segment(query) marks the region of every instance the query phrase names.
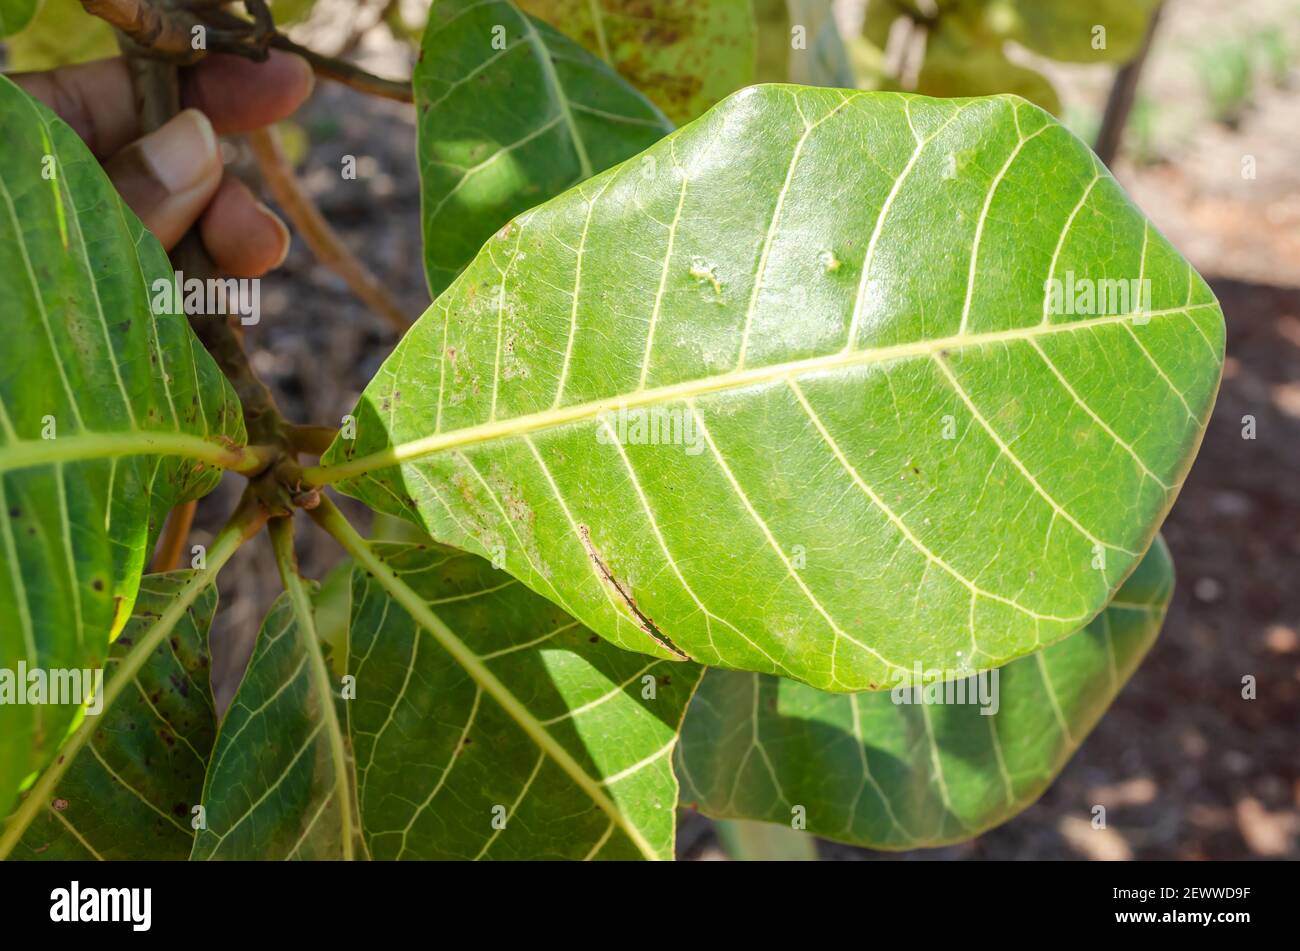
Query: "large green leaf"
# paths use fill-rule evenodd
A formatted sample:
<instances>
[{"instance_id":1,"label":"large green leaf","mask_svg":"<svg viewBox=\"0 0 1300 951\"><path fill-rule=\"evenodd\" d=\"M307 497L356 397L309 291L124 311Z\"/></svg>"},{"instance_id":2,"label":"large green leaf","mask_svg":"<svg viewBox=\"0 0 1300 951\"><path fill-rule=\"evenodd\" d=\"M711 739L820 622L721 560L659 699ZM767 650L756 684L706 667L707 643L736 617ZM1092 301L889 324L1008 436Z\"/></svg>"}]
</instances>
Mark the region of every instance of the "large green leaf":
<instances>
[{"instance_id":1,"label":"large green leaf","mask_svg":"<svg viewBox=\"0 0 1300 951\"><path fill-rule=\"evenodd\" d=\"M1098 613L1149 546L1190 465L1217 389L1223 354L1223 317L1207 285L1140 213L1087 148L1042 110L1012 96L956 101L766 85L742 92L633 160L599 176L506 226L404 339L361 397L356 439L339 438L310 478L336 482L374 507L413 519L440 541L487 555L603 636L628 649L795 677L825 690L865 690L920 662L924 668L991 668L1068 636ZM1150 281L1140 314L1108 302L1102 313L1060 313L1048 277L1077 289L1109 282ZM653 440L644 424L652 410L670 427Z\"/></svg>"},{"instance_id":2,"label":"large green leaf","mask_svg":"<svg viewBox=\"0 0 1300 951\"><path fill-rule=\"evenodd\" d=\"M153 281L173 279L166 253L121 201L97 162L71 129L5 77L0 77L0 141L5 142L5 160L0 170L0 299L5 300L6 354L0 369L0 618L0 669L101 667L112 637L129 618L148 550L165 513L172 505L204 495L219 479L218 466L243 464L244 424L233 392L177 310L152 313ZM75 711L68 706L0 705L0 814L7 812L20 782L46 762L64 735Z\"/></svg>"},{"instance_id":3,"label":"large green leaf","mask_svg":"<svg viewBox=\"0 0 1300 951\"><path fill-rule=\"evenodd\" d=\"M547 21L610 64L661 108L670 119L679 124L695 118L723 97L754 81L756 46L754 15L750 0L525 0L519 0L520 7Z\"/></svg>"},{"instance_id":4,"label":"large green leaf","mask_svg":"<svg viewBox=\"0 0 1300 951\"><path fill-rule=\"evenodd\" d=\"M361 566L354 572L349 667L357 682L357 698L347 709L358 769L357 784L364 836L374 858L672 858L678 790L669 759L686 707L703 671L699 666L652 659L612 648L558 609L479 558L436 547L382 544L376 549L398 577L412 588L487 672L482 679L439 643ZM550 745L568 754L557 758Z\"/></svg>"},{"instance_id":5,"label":"large green leaf","mask_svg":"<svg viewBox=\"0 0 1300 951\"><path fill-rule=\"evenodd\" d=\"M12 854L12 858L161 860L188 858L193 840L192 808L198 804L216 727L216 717L210 684L207 636L217 601L216 587L206 585L168 640L148 657L129 688L112 708L104 711L102 725L79 751L56 786L50 806L37 816ZM194 572L186 571L145 577L129 623L113 645L104 677L108 679L142 633L194 577Z\"/></svg>"},{"instance_id":6,"label":"large green leaf","mask_svg":"<svg viewBox=\"0 0 1300 951\"><path fill-rule=\"evenodd\" d=\"M1088 628L1037 654L1016 661L997 671L996 690L984 696L994 704L897 703L893 692L835 695L769 675L709 670L691 706L675 760L685 802L713 816L757 819L787 824L800 817L814 834L875 848L898 849L935 846L968 838L1012 817L1038 798L1091 730L1155 640L1174 584L1171 563L1159 539L1114 601ZM973 681L965 682L966 698L976 697Z\"/></svg>"},{"instance_id":7,"label":"large green leaf","mask_svg":"<svg viewBox=\"0 0 1300 951\"><path fill-rule=\"evenodd\" d=\"M672 128L660 112L608 67L550 27L527 16L505 0L440 0L431 11L414 77L416 99L426 274L434 296L445 288L495 231L517 214L653 144Z\"/></svg>"},{"instance_id":8,"label":"large green leaf","mask_svg":"<svg viewBox=\"0 0 1300 951\"><path fill-rule=\"evenodd\" d=\"M352 808L345 795L339 795L340 784L331 751L331 732L338 720L328 716L327 705L335 702L333 695L322 690L313 669L315 648L308 639L315 634L297 615L289 593L278 598L263 623L246 672L220 726L201 796L207 823L194 838L192 856L196 860L229 859L334 859L343 856L344 810Z\"/></svg>"},{"instance_id":9,"label":"large green leaf","mask_svg":"<svg viewBox=\"0 0 1300 951\"><path fill-rule=\"evenodd\" d=\"M1048 78L1034 69L1012 62L1006 55L1008 41L1014 41L1047 58L1082 63L1122 63L1132 58L1139 48L1157 0L1098 0L1083 5L1075 0L938 0L937 4L921 5L915 0L870 0L864 17L864 39L877 50L885 50L897 20L908 18L925 31L923 60L914 84L915 92L936 96L977 96L999 93L1018 94L1055 113L1060 111L1059 97Z\"/></svg>"},{"instance_id":10,"label":"large green leaf","mask_svg":"<svg viewBox=\"0 0 1300 951\"><path fill-rule=\"evenodd\" d=\"M1012 4L1016 14L1013 38L1038 54L1057 60L1084 63L1122 63L1131 59L1139 49L1151 15L1160 0L1094 0L1084 5L1071 0L1017 0Z\"/></svg>"},{"instance_id":11,"label":"large green leaf","mask_svg":"<svg viewBox=\"0 0 1300 951\"><path fill-rule=\"evenodd\" d=\"M969 32L962 22L945 20L941 28L928 35L924 58L916 81L916 91L926 95L942 97L961 97L1008 93L1018 95L1056 115L1061 109L1059 98L1050 81L1036 70L1014 63L1005 56L1002 41L989 42L987 37Z\"/></svg>"}]
</instances>

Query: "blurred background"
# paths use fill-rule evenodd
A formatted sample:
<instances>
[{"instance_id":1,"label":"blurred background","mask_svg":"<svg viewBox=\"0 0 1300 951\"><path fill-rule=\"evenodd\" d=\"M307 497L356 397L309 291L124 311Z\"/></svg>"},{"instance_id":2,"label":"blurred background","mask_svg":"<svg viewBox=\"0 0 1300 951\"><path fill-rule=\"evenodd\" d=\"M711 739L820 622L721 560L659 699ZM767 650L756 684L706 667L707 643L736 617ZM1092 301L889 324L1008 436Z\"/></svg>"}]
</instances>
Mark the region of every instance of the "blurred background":
<instances>
[{"instance_id":1,"label":"blurred background","mask_svg":"<svg viewBox=\"0 0 1300 951\"><path fill-rule=\"evenodd\" d=\"M821 859L1223 859L1300 857L1300 0L1224 4L1215 0L1134 0L1122 5L1135 23L1107 57L1059 48L1050 24L1007 38L1008 23L1039 0L790 0L786 22L808 22L821 74L861 88L909 88L940 96L1015 91L1054 111L1086 142L1123 132L1114 155L1099 149L1133 199L1211 284L1227 318L1227 356L1222 387L1200 456L1164 529L1177 569L1178 586L1162 635L1117 701L1044 797L1014 820L963 845L908 853L881 853L710 821L684 811L678 853L691 860L743 857L752 850ZM327 220L411 319L430 303L422 272L413 108L322 81L305 109L278 130L288 160ZM245 334L251 360L290 419L337 426L398 338L297 236L285 265L262 281L262 322ZM295 41L387 77L409 77L429 0L274 0L276 17ZM237 684L261 619L280 586L265 534L241 551L220 578L222 608L214 629L215 676L223 700ZM73 0L46 0L34 28L4 44L5 69L28 69L114 54L113 38ZM299 518L304 574L321 579L337 561L339 549ZM232 479L200 511L190 541L204 543L233 506L243 479ZM230 168L257 187L260 175L248 145L234 138L225 144ZM689 30L691 7L750 0L684 2L678 29ZM1091 808L1107 803L1107 829L1092 829ZM781 0L753 0L756 8L784 17ZM369 511L343 502L358 527L369 525ZM1241 698L1245 675L1257 679L1257 699ZM1089 22L1091 3L1070 2L1079 21ZM356 158L356 180L339 175L346 156ZM601 0L609 9L636 7L628 0Z\"/></svg>"}]
</instances>

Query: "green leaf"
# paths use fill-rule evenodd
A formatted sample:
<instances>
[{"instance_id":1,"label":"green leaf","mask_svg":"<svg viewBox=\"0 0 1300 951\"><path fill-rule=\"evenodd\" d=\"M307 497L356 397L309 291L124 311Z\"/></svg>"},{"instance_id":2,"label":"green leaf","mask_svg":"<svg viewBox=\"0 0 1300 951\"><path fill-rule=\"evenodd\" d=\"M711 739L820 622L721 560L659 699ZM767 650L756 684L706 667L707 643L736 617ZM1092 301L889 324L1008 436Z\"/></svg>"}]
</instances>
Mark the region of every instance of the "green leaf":
<instances>
[{"instance_id":1,"label":"green leaf","mask_svg":"<svg viewBox=\"0 0 1300 951\"><path fill-rule=\"evenodd\" d=\"M1055 60L1083 63L1126 63L1138 52L1150 18L1159 0L1094 0L1084 5L1071 0L1016 0L1013 4L1018 21L1012 37L1034 52Z\"/></svg>"},{"instance_id":2,"label":"green leaf","mask_svg":"<svg viewBox=\"0 0 1300 951\"><path fill-rule=\"evenodd\" d=\"M754 81L756 46L754 16L749 0L716 0L704 4L695 0L521 0L519 7L547 21L600 57L650 98L677 125L695 118L722 98Z\"/></svg>"},{"instance_id":3,"label":"green leaf","mask_svg":"<svg viewBox=\"0 0 1300 951\"><path fill-rule=\"evenodd\" d=\"M492 234L515 215L653 144L672 128L659 111L604 64L547 25L526 16L505 0L443 0L433 7L413 80L416 99L426 275L434 296L446 288Z\"/></svg>"},{"instance_id":4,"label":"green leaf","mask_svg":"<svg viewBox=\"0 0 1300 951\"><path fill-rule=\"evenodd\" d=\"M436 546L363 542L380 562L352 570L351 623L345 657L356 698L343 701L348 746L344 794L331 758L330 731L301 610L296 615L289 594L278 600L263 627L247 672L219 733L203 797L208 826L195 840L194 859L340 858L346 833L338 803L355 796L362 854L380 859L514 857L672 857L677 789L669 758L686 708L703 669L653 660L612 648L547 602L479 558ZM382 587L388 571L423 613L433 610L475 660L467 668ZM552 746L544 750L529 730L543 730Z\"/></svg>"},{"instance_id":5,"label":"green leaf","mask_svg":"<svg viewBox=\"0 0 1300 951\"><path fill-rule=\"evenodd\" d=\"M210 660L207 638L217 601L216 588L206 585L165 643L153 651L113 708L102 711L103 723L76 755L54 790L52 804L35 818L13 853L12 858L174 860L188 858L194 835L191 825L191 809L199 803L203 780L216 729L216 717L209 679ZM196 576L192 571L145 576L130 622L112 647L105 677L109 677L146 629Z\"/></svg>"},{"instance_id":6,"label":"green leaf","mask_svg":"<svg viewBox=\"0 0 1300 951\"><path fill-rule=\"evenodd\" d=\"M0 375L0 617L0 668L81 668L102 666L110 641L130 615L146 559L163 517L173 505L204 495L220 478L219 466L246 467L243 422L235 395L178 311L151 312L154 282L173 280L166 253L124 205L98 163L69 127L6 78L0 78L0 141L5 142L5 161L0 171L0 298L6 302L7 353ZM73 707L0 705L0 814L6 813L21 782L46 762L70 727Z\"/></svg>"},{"instance_id":7,"label":"green leaf","mask_svg":"<svg viewBox=\"0 0 1300 951\"><path fill-rule=\"evenodd\" d=\"M353 808L345 795L338 795L341 785L330 745L339 721L328 714L334 693L323 690L314 667L321 648L311 645L314 629L297 614L289 592L278 597L264 621L246 671L220 727L202 793L207 825L196 834L191 857L196 860L230 859L243 860L327 859L343 857L345 810Z\"/></svg>"},{"instance_id":8,"label":"green leaf","mask_svg":"<svg viewBox=\"0 0 1300 951\"><path fill-rule=\"evenodd\" d=\"M1037 71L1010 61L1005 54L1008 41L1016 42L1042 56L1061 61L1085 63L1123 63L1132 58L1138 51L1157 0L1101 0L1083 5L1074 0L942 0L924 13L914 0L874 0L867 6L863 35L875 48L884 51L897 19L907 17L927 31L921 68L915 83L915 92L936 96L978 96L1004 92L1019 95L1054 113L1060 113L1059 99L1049 80Z\"/></svg>"},{"instance_id":9,"label":"green leaf","mask_svg":"<svg viewBox=\"0 0 1300 951\"><path fill-rule=\"evenodd\" d=\"M10 36L25 28L35 15L40 0L0 0L0 38Z\"/></svg>"},{"instance_id":10,"label":"green leaf","mask_svg":"<svg viewBox=\"0 0 1300 951\"><path fill-rule=\"evenodd\" d=\"M940 97L964 97L1008 93L1020 96L1058 116L1062 107L1055 89L1047 78L1035 70L1012 62L1004 55L1001 38L989 43L986 38L967 31L961 21L943 20L941 26L928 37L925 54L916 84L917 91L923 94Z\"/></svg>"},{"instance_id":11,"label":"green leaf","mask_svg":"<svg viewBox=\"0 0 1300 951\"><path fill-rule=\"evenodd\" d=\"M354 571L350 669L357 679L357 699L349 705L349 722L358 768L357 785L365 838L371 854L378 859L572 858L672 858L675 835L677 788L669 758L687 705L703 671L698 666L660 661L614 649L552 605L479 558L438 547L381 544L375 549L392 572L431 609L474 661L466 666L386 591L385 578L360 566Z\"/></svg>"},{"instance_id":12,"label":"green leaf","mask_svg":"<svg viewBox=\"0 0 1300 951\"><path fill-rule=\"evenodd\" d=\"M791 50L789 18L786 0L751 0L755 25L755 80L760 83L775 82L785 82L789 80L789 61Z\"/></svg>"},{"instance_id":13,"label":"green leaf","mask_svg":"<svg viewBox=\"0 0 1300 951\"><path fill-rule=\"evenodd\" d=\"M1015 661L996 672L995 714L985 716L976 703L898 703L910 690L834 696L776 676L709 670L688 713L676 759L683 800L711 816L765 820L787 825L800 813L815 835L879 849L930 847L966 839L1009 819L1038 798L1081 744L1155 640L1173 587L1172 567L1163 541L1158 541L1114 601L1088 628L1037 654ZM967 698L974 696L974 680L963 683Z\"/></svg>"},{"instance_id":14,"label":"green leaf","mask_svg":"<svg viewBox=\"0 0 1300 951\"><path fill-rule=\"evenodd\" d=\"M958 101L765 85L744 91L634 159L529 212L501 231L402 341L360 399L356 440L338 439L309 478L338 484L373 507L413 519L438 541L486 555L613 643L632 650L787 676L833 691L865 690L920 662L924 668L994 667L1072 634L1098 613L1149 546L1191 463L1217 390L1223 356L1223 317L1208 286L1147 221L1088 149L1046 113L1012 96ZM1115 294L1119 281L1150 282L1141 312ZM1049 290L1059 281L1076 313ZM1081 291L1107 291L1104 307Z\"/></svg>"},{"instance_id":15,"label":"green leaf","mask_svg":"<svg viewBox=\"0 0 1300 951\"><path fill-rule=\"evenodd\" d=\"M44 70L118 55L119 50L113 31L107 22L86 12L78 0L43 0L37 15L26 30L6 41L7 67L16 72Z\"/></svg>"},{"instance_id":16,"label":"green leaf","mask_svg":"<svg viewBox=\"0 0 1300 951\"><path fill-rule=\"evenodd\" d=\"M118 786L130 785L141 804L148 798L161 810L177 804L166 795L169 789L194 783L193 764L169 764L164 778L143 775L153 769L158 751L151 738L100 736L102 715L129 733L144 720L153 724L164 717L182 734L203 746L203 725L192 723L178 702L155 691L146 694L152 706L148 716L118 713L132 710L138 693L160 672L158 654L168 645L189 674L168 667L166 679L188 701L184 677L195 687L203 659L194 655L195 641L185 630L187 624L207 627L212 614L211 587L222 567L265 518L250 495L244 502L208 547L205 566L195 571L153 577L160 597L150 598L151 586L128 637L117 641L111 670L100 685L95 683L93 703L75 708L79 721L59 749L60 755L36 779L18 808L6 818L0 833L0 860L10 856L31 830L50 818L46 813L67 811L76 818L83 846L93 842L111 850L111 837L121 816L111 797L124 791L113 786L86 792L82 785L96 777L95 769L81 759L89 746L94 760L115 770ZM153 844L158 849L175 849L180 840L173 838ZM47 671L49 678L67 683L67 671ZM49 843L42 840L28 843L28 853ZM60 803L62 792L77 795L78 800ZM172 746L161 733L170 731L165 726L159 730L163 745ZM140 803L130 802L130 810L141 809ZM73 827L64 822L61 826L71 833Z\"/></svg>"}]
</instances>

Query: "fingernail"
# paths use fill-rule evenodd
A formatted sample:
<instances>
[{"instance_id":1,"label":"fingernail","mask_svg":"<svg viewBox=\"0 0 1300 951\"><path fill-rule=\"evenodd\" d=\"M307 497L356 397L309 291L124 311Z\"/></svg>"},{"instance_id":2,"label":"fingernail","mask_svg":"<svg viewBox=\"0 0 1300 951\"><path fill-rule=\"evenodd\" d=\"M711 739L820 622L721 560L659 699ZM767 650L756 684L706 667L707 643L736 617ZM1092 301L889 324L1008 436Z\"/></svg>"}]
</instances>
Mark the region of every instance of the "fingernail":
<instances>
[{"instance_id":1,"label":"fingernail","mask_svg":"<svg viewBox=\"0 0 1300 951\"><path fill-rule=\"evenodd\" d=\"M272 222L282 236L281 249L280 255L270 269L274 269L283 264L290 250L291 238L290 232L281 218L265 203L258 201L256 205L257 210Z\"/></svg>"},{"instance_id":2,"label":"fingernail","mask_svg":"<svg viewBox=\"0 0 1300 951\"><path fill-rule=\"evenodd\" d=\"M156 178L173 194L185 191L208 178L214 166L220 167L220 156L217 138L207 117L196 109L186 109L155 132L141 140L140 145L143 158Z\"/></svg>"}]
</instances>

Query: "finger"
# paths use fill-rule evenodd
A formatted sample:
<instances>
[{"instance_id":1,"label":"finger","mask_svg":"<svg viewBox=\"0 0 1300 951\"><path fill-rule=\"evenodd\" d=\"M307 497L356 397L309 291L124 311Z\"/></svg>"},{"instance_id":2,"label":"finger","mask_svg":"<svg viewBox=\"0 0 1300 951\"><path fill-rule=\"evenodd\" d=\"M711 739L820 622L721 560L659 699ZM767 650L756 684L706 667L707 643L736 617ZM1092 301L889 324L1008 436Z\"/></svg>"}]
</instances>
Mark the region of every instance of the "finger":
<instances>
[{"instance_id":1,"label":"finger","mask_svg":"<svg viewBox=\"0 0 1300 951\"><path fill-rule=\"evenodd\" d=\"M309 97L314 86L314 75L307 61L295 54L274 50L265 62L258 64L237 56L222 54L209 55L196 69L184 70L181 75L182 105L198 108L211 118L218 133L229 134L244 132L287 118Z\"/></svg>"},{"instance_id":2,"label":"finger","mask_svg":"<svg viewBox=\"0 0 1300 951\"><path fill-rule=\"evenodd\" d=\"M139 125L134 103L134 95L124 61L119 58L95 61L45 72L17 74L10 78L51 109L70 125L96 156L101 159L118 151L138 135Z\"/></svg>"},{"instance_id":3,"label":"finger","mask_svg":"<svg viewBox=\"0 0 1300 951\"><path fill-rule=\"evenodd\" d=\"M216 136L207 118L197 110L187 109L156 131L132 143L105 163L105 168L120 194L145 225L169 250L194 223L219 187L222 176L222 165Z\"/></svg>"},{"instance_id":4,"label":"finger","mask_svg":"<svg viewBox=\"0 0 1300 951\"><path fill-rule=\"evenodd\" d=\"M219 271L235 277L258 277L282 263L289 250L290 236L285 224L238 179L226 177L201 219L200 230L204 245Z\"/></svg>"},{"instance_id":5,"label":"finger","mask_svg":"<svg viewBox=\"0 0 1300 951\"><path fill-rule=\"evenodd\" d=\"M276 50L261 64L233 56L213 53L197 66L181 71L182 105L203 110L218 133L237 133L288 117L310 94L315 81L309 64L298 55ZM15 74L11 78L64 119L101 160L117 152L140 134L134 96L125 62L118 58L65 67L48 72Z\"/></svg>"}]
</instances>

